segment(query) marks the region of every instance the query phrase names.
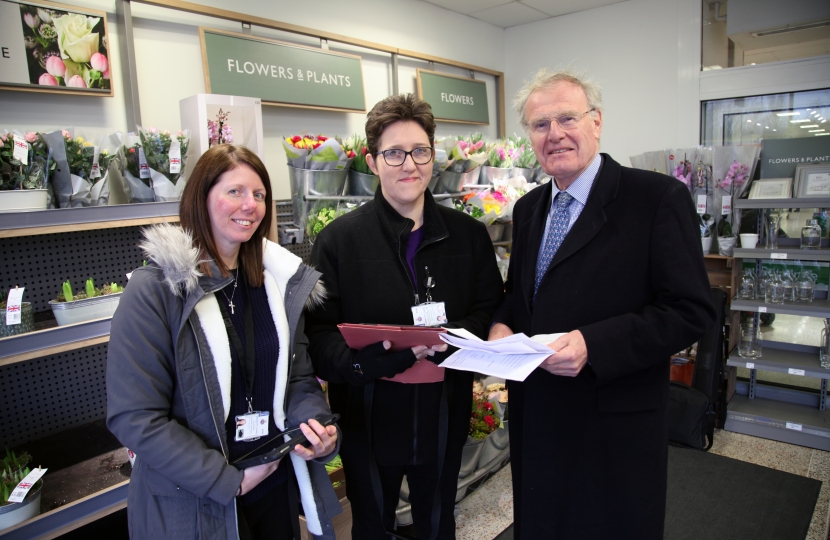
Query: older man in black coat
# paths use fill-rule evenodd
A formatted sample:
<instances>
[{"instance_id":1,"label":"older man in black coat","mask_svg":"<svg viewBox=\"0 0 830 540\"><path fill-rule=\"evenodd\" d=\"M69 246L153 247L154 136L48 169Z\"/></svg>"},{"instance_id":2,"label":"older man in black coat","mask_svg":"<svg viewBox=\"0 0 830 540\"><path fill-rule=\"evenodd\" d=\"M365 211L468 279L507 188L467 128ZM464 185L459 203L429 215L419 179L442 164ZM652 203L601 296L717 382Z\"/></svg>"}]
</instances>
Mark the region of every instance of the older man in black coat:
<instances>
[{"instance_id":1,"label":"older man in black coat","mask_svg":"<svg viewBox=\"0 0 830 540\"><path fill-rule=\"evenodd\" d=\"M516 538L659 540L663 538L667 465L667 409L670 355L694 343L713 322L714 314L704 265L695 210L687 189L680 182L665 175L622 167L608 155L598 153L602 121L601 95L597 86L570 73L541 70L515 101L541 166L554 180L523 197L514 209L513 250L504 301L496 314L490 340L521 332L529 334L567 333L549 345L554 353L523 382L510 382L512 464Z\"/></svg>"}]
</instances>

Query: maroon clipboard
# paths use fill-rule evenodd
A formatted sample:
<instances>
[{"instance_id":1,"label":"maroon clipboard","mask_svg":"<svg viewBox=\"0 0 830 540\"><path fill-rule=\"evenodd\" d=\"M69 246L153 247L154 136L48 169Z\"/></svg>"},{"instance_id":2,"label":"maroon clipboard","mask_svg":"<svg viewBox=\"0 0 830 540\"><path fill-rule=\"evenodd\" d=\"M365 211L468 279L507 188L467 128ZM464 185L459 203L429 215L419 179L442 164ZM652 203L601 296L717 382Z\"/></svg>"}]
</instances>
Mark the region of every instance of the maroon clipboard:
<instances>
[{"instance_id":1,"label":"maroon clipboard","mask_svg":"<svg viewBox=\"0 0 830 540\"><path fill-rule=\"evenodd\" d=\"M337 325L347 344L351 348L360 350L369 345L386 340L390 341L392 345L390 350L398 351L420 345L431 346L444 344L438 335L447 333L446 329L441 327L398 326L342 323Z\"/></svg>"},{"instance_id":2,"label":"maroon clipboard","mask_svg":"<svg viewBox=\"0 0 830 540\"><path fill-rule=\"evenodd\" d=\"M342 323L337 326L349 347L358 350L380 341L391 341L391 351L398 351L420 345L430 346L444 344L440 338L440 334L447 334L446 329L438 327L393 326ZM444 368L439 367L430 360L425 359L418 361L405 371L391 378L382 379L406 384L440 382L444 380Z\"/></svg>"}]
</instances>

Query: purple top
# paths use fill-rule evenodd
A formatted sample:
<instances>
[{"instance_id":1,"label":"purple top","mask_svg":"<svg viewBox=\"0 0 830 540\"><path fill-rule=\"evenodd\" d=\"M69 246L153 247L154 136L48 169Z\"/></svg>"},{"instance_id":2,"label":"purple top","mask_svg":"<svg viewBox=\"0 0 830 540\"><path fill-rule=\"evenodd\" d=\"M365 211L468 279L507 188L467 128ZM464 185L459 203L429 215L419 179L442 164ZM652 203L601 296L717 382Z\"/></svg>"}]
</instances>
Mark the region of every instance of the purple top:
<instances>
[{"instance_id":1,"label":"purple top","mask_svg":"<svg viewBox=\"0 0 830 540\"><path fill-rule=\"evenodd\" d=\"M414 256L422 240L424 227L418 229L411 232L408 238L406 249L406 261L413 279L413 283L417 282L414 264ZM417 284L416 289L417 291Z\"/></svg>"}]
</instances>

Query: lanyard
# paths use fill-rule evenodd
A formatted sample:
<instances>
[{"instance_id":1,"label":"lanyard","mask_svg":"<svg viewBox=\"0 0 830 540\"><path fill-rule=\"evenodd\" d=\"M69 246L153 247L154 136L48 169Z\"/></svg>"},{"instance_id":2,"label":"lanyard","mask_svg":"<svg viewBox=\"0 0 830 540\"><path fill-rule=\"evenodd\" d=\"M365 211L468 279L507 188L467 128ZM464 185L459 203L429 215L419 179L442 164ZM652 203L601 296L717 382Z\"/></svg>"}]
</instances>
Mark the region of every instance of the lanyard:
<instances>
[{"instance_id":1,"label":"lanyard","mask_svg":"<svg viewBox=\"0 0 830 540\"><path fill-rule=\"evenodd\" d=\"M248 413L253 412L252 403L256 364L255 337L251 301L247 285L245 284L245 294L246 298L243 319L247 346L243 348L241 341L230 318L226 308L218 294L214 293L217 299L223 318L227 333L231 340L237 353L237 357L242 364L242 373L246 388L246 394L245 398L248 404Z\"/></svg>"}]
</instances>

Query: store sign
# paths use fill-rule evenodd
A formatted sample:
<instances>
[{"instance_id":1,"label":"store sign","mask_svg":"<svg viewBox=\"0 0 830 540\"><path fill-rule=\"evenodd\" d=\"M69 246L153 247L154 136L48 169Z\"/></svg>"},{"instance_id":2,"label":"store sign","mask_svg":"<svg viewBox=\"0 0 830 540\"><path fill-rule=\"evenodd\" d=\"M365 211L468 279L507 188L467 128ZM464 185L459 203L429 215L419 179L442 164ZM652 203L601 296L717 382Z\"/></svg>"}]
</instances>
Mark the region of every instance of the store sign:
<instances>
[{"instance_id":1,"label":"store sign","mask_svg":"<svg viewBox=\"0 0 830 540\"><path fill-rule=\"evenodd\" d=\"M107 46L106 12L47 2L15 2L0 0L0 88L13 90L82 93L113 96L110 79L110 56Z\"/></svg>"},{"instance_id":2,"label":"store sign","mask_svg":"<svg viewBox=\"0 0 830 540\"><path fill-rule=\"evenodd\" d=\"M760 158L760 178L793 178L797 165L826 162L830 162L830 137L807 137L791 139L773 139L763 140Z\"/></svg>"},{"instance_id":3,"label":"store sign","mask_svg":"<svg viewBox=\"0 0 830 540\"><path fill-rule=\"evenodd\" d=\"M436 120L476 124L489 124L489 109L485 82L426 70L417 69L417 83L418 97L431 105L433 114Z\"/></svg>"},{"instance_id":4,"label":"store sign","mask_svg":"<svg viewBox=\"0 0 830 540\"><path fill-rule=\"evenodd\" d=\"M365 112L365 99L361 57L317 49L264 38L212 29L200 28L200 32L207 93L260 98L264 104L274 104Z\"/></svg>"}]
</instances>

